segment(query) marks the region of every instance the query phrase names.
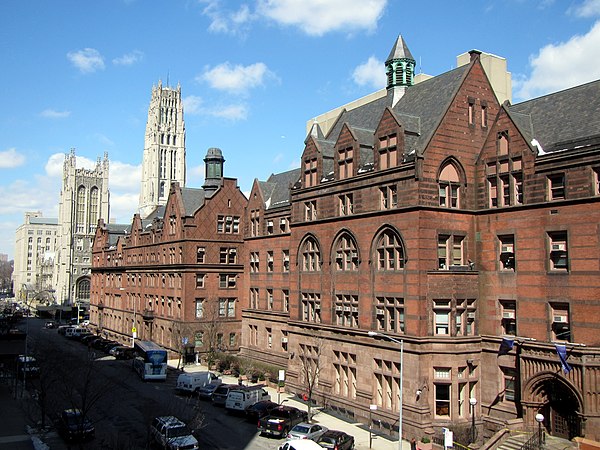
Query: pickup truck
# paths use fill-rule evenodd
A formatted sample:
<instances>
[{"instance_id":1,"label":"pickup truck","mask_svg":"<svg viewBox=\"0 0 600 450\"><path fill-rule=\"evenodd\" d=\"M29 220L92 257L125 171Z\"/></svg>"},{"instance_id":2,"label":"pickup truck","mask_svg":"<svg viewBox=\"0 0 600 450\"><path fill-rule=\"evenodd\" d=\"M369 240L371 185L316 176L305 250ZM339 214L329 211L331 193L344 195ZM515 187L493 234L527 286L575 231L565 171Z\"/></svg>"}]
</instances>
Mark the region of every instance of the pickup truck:
<instances>
[{"instance_id":1,"label":"pickup truck","mask_svg":"<svg viewBox=\"0 0 600 450\"><path fill-rule=\"evenodd\" d=\"M304 422L308 420L308 416L307 412L288 406L279 406L273 409L272 409L269 415L259 420L258 425L258 430L261 435L263 434L274 435L281 437L285 437L290 429L300 422Z\"/></svg>"}]
</instances>

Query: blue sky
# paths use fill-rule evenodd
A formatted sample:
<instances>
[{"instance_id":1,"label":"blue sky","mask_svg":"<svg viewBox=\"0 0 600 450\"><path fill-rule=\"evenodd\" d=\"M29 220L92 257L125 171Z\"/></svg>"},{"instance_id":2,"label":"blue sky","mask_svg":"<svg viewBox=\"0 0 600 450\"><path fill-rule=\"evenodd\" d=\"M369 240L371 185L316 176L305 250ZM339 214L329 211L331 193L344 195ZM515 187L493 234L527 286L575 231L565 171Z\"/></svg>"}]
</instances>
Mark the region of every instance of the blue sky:
<instances>
[{"instance_id":1,"label":"blue sky","mask_svg":"<svg viewBox=\"0 0 600 450\"><path fill-rule=\"evenodd\" d=\"M129 224L138 204L145 124L152 86L158 83L181 84L187 137L187 187L200 187L203 182L203 158L209 147L221 147L225 158L225 176L238 178L242 191L248 192L255 177L264 180L271 174L298 167L304 144L306 120L385 86L383 63L399 33L403 35L421 71L434 76L454 68L458 55L474 48L505 57L513 79L513 103L600 78L600 0L492 0L411 2L399 0L251 0L244 2L228 0L1 0L0 5L0 42L2 103L0 114L0 251L14 257L14 235L26 211L42 211L45 217L56 217L64 154L75 148L79 167L90 167L107 151L110 159L111 220Z\"/></svg>"}]
</instances>

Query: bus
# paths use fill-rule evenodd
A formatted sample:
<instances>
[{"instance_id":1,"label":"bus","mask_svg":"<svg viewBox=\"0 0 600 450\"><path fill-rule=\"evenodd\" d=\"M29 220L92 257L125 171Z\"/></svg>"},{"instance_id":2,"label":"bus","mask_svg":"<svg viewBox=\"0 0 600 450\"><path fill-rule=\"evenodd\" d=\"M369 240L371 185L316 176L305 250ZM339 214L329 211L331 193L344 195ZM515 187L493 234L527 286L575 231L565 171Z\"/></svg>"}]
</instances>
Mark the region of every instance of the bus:
<instances>
[{"instance_id":1,"label":"bus","mask_svg":"<svg viewBox=\"0 0 600 450\"><path fill-rule=\"evenodd\" d=\"M137 340L134 345L135 356L133 359L133 368L143 380L166 380L167 376L167 350L163 348L151 341L145 341Z\"/></svg>"}]
</instances>

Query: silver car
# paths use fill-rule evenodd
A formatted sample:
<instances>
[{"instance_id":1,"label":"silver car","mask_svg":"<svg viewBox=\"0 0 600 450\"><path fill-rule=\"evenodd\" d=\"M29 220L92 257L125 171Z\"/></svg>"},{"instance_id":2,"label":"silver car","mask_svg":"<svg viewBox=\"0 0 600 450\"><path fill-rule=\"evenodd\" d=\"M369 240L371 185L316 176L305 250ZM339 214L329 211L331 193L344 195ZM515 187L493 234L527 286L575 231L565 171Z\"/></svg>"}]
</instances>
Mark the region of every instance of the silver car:
<instances>
[{"instance_id":1,"label":"silver car","mask_svg":"<svg viewBox=\"0 0 600 450\"><path fill-rule=\"evenodd\" d=\"M305 439L316 440L329 429L318 424L313 424L302 422L293 427L287 434L287 439Z\"/></svg>"}]
</instances>

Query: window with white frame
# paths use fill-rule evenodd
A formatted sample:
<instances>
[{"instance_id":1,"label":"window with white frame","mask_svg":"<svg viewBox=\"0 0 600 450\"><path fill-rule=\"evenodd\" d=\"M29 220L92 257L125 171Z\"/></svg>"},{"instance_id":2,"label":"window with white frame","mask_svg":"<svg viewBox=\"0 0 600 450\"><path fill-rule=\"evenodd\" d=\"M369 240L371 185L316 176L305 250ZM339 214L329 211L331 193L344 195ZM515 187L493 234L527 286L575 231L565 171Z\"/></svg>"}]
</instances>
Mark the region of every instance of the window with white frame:
<instances>
[{"instance_id":1,"label":"window with white frame","mask_svg":"<svg viewBox=\"0 0 600 450\"><path fill-rule=\"evenodd\" d=\"M205 263L205 257L206 251L205 247L197 247L197 254L196 263L200 264Z\"/></svg>"},{"instance_id":2,"label":"window with white frame","mask_svg":"<svg viewBox=\"0 0 600 450\"><path fill-rule=\"evenodd\" d=\"M548 233L549 257L549 269L555 271L568 271L569 267L567 231L561 231L559 232L552 232Z\"/></svg>"},{"instance_id":3,"label":"window with white frame","mask_svg":"<svg viewBox=\"0 0 600 450\"><path fill-rule=\"evenodd\" d=\"M219 287L222 289L232 289L236 288L236 284L237 278L236 274L219 274Z\"/></svg>"},{"instance_id":4,"label":"window with white frame","mask_svg":"<svg viewBox=\"0 0 600 450\"><path fill-rule=\"evenodd\" d=\"M397 333L404 333L405 329L404 314L404 300L403 298L383 296L378 296L375 305L376 313L377 327L378 331L385 331Z\"/></svg>"},{"instance_id":5,"label":"window with white frame","mask_svg":"<svg viewBox=\"0 0 600 450\"><path fill-rule=\"evenodd\" d=\"M289 312L289 305L290 299L289 290L285 289L282 290L283 310L285 312Z\"/></svg>"},{"instance_id":6,"label":"window with white frame","mask_svg":"<svg viewBox=\"0 0 600 450\"><path fill-rule=\"evenodd\" d=\"M238 234L239 232L240 216L221 215L217 215L217 233L234 234Z\"/></svg>"},{"instance_id":7,"label":"window with white frame","mask_svg":"<svg viewBox=\"0 0 600 450\"><path fill-rule=\"evenodd\" d=\"M433 307L434 319L434 335L450 335L450 324L451 304L451 300L447 299L439 299L434 301Z\"/></svg>"},{"instance_id":8,"label":"window with white frame","mask_svg":"<svg viewBox=\"0 0 600 450\"><path fill-rule=\"evenodd\" d=\"M338 271L353 271L358 269L358 253L354 239L349 234L345 233L336 240L335 255L335 266Z\"/></svg>"},{"instance_id":9,"label":"window with white frame","mask_svg":"<svg viewBox=\"0 0 600 450\"><path fill-rule=\"evenodd\" d=\"M259 258L259 252L250 252L250 272L253 273L258 273L260 269Z\"/></svg>"},{"instance_id":10,"label":"window with white frame","mask_svg":"<svg viewBox=\"0 0 600 450\"><path fill-rule=\"evenodd\" d=\"M237 264L237 248L233 247L220 247L220 258L219 260L220 264Z\"/></svg>"},{"instance_id":11,"label":"window with white frame","mask_svg":"<svg viewBox=\"0 0 600 450\"><path fill-rule=\"evenodd\" d=\"M203 274L196 274L196 288L199 289L200 289L205 287L205 284L206 274L201 273Z\"/></svg>"},{"instance_id":12,"label":"window with white frame","mask_svg":"<svg viewBox=\"0 0 600 450\"><path fill-rule=\"evenodd\" d=\"M320 294L316 293L304 292L301 295L302 317L302 321L320 323L321 321L321 303Z\"/></svg>"},{"instance_id":13,"label":"window with white frame","mask_svg":"<svg viewBox=\"0 0 600 450\"><path fill-rule=\"evenodd\" d=\"M353 193L348 194L342 194L338 196L338 214L341 216L345 216L353 214Z\"/></svg>"},{"instance_id":14,"label":"window with white frame","mask_svg":"<svg viewBox=\"0 0 600 450\"><path fill-rule=\"evenodd\" d=\"M272 235L274 232L274 228L273 221L272 219L268 219L267 222L267 233L268 235Z\"/></svg>"},{"instance_id":15,"label":"window with white frame","mask_svg":"<svg viewBox=\"0 0 600 450\"><path fill-rule=\"evenodd\" d=\"M272 250L268 251L267 252L267 272L273 272L274 270L274 255Z\"/></svg>"},{"instance_id":16,"label":"window with white frame","mask_svg":"<svg viewBox=\"0 0 600 450\"><path fill-rule=\"evenodd\" d=\"M201 298L195 300L195 318L196 318L200 319L204 317L204 303L205 299Z\"/></svg>"},{"instance_id":17,"label":"window with white frame","mask_svg":"<svg viewBox=\"0 0 600 450\"><path fill-rule=\"evenodd\" d=\"M358 318L359 312L358 299L358 295L342 294L336 294L334 307L335 309L335 315L336 325L347 327L358 327Z\"/></svg>"},{"instance_id":18,"label":"window with white frame","mask_svg":"<svg viewBox=\"0 0 600 450\"><path fill-rule=\"evenodd\" d=\"M279 222L280 230L281 233L285 233L289 232L289 222L287 218L280 218Z\"/></svg>"},{"instance_id":19,"label":"window with white frame","mask_svg":"<svg viewBox=\"0 0 600 450\"><path fill-rule=\"evenodd\" d=\"M465 266L464 237L465 236L440 234L438 237L438 269L443 270L449 270L451 266Z\"/></svg>"},{"instance_id":20,"label":"window with white frame","mask_svg":"<svg viewBox=\"0 0 600 450\"><path fill-rule=\"evenodd\" d=\"M260 234L260 210L253 210L251 211L250 220L250 234L252 237L259 236Z\"/></svg>"},{"instance_id":21,"label":"window with white frame","mask_svg":"<svg viewBox=\"0 0 600 450\"><path fill-rule=\"evenodd\" d=\"M273 310L274 306L274 302L273 289L267 289L267 307L269 310Z\"/></svg>"},{"instance_id":22,"label":"window with white frame","mask_svg":"<svg viewBox=\"0 0 600 450\"><path fill-rule=\"evenodd\" d=\"M282 262L283 272L289 272L290 270L290 261L289 250L285 249L283 250L282 251Z\"/></svg>"},{"instance_id":23,"label":"window with white frame","mask_svg":"<svg viewBox=\"0 0 600 450\"><path fill-rule=\"evenodd\" d=\"M377 266L377 270L384 271L400 270L404 268L404 249L399 236L392 230L387 229L380 233L376 241Z\"/></svg>"},{"instance_id":24,"label":"window with white frame","mask_svg":"<svg viewBox=\"0 0 600 450\"><path fill-rule=\"evenodd\" d=\"M320 252L317 244L314 238L310 237L304 241L301 251L302 264L301 266L303 270L308 272L320 270Z\"/></svg>"},{"instance_id":25,"label":"window with white frame","mask_svg":"<svg viewBox=\"0 0 600 450\"><path fill-rule=\"evenodd\" d=\"M385 186L380 188L380 208L383 210L396 208L397 204L397 189L396 185L391 185L389 186Z\"/></svg>"},{"instance_id":26,"label":"window with white frame","mask_svg":"<svg viewBox=\"0 0 600 450\"><path fill-rule=\"evenodd\" d=\"M506 335L517 335L517 331L516 300L499 300L500 308L502 333Z\"/></svg>"},{"instance_id":27,"label":"window with white frame","mask_svg":"<svg viewBox=\"0 0 600 450\"><path fill-rule=\"evenodd\" d=\"M434 370L434 385L435 407L435 417L450 417L451 413L451 368L444 368L436 367Z\"/></svg>"},{"instance_id":28,"label":"window with white frame","mask_svg":"<svg viewBox=\"0 0 600 450\"><path fill-rule=\"evenodd\" d=\"M272 344L273 339L272 328L268 327L266 328L267 340L267 348L271 349L273 345Z\"/></svg>"},{"instance_id":29,"label":"window with white frame","mask_svg":"<svg viewBox=\"0 0 600 450\"><path fill-rule=\"evenodd\" d=\"M250 288L250 308L253 309L258 309L259 307L259 288Z\"/></svg>"},{"instance_id":30,"label":"window with white frame","mask_svg":"<svg viewBox=\"0 0 600 450\"><path fill-rule=\"evenodd\" d=\"M219 298L219 317L228 317L230 318L235 317L235 302L236 302L235 298Z\"/></svg>"},{"instance_id":31,"label":"window with white frame","mask_svg":"<svg viewBox=\"0 0 600 450\"><path fill-rule=\"evenodd\" d=\"M457 336L473 336L475 332L476 307L474 299L456 299L454 304L456 304L454 313L455 317L456 333Z\"/></svg>"}]
</instances>

